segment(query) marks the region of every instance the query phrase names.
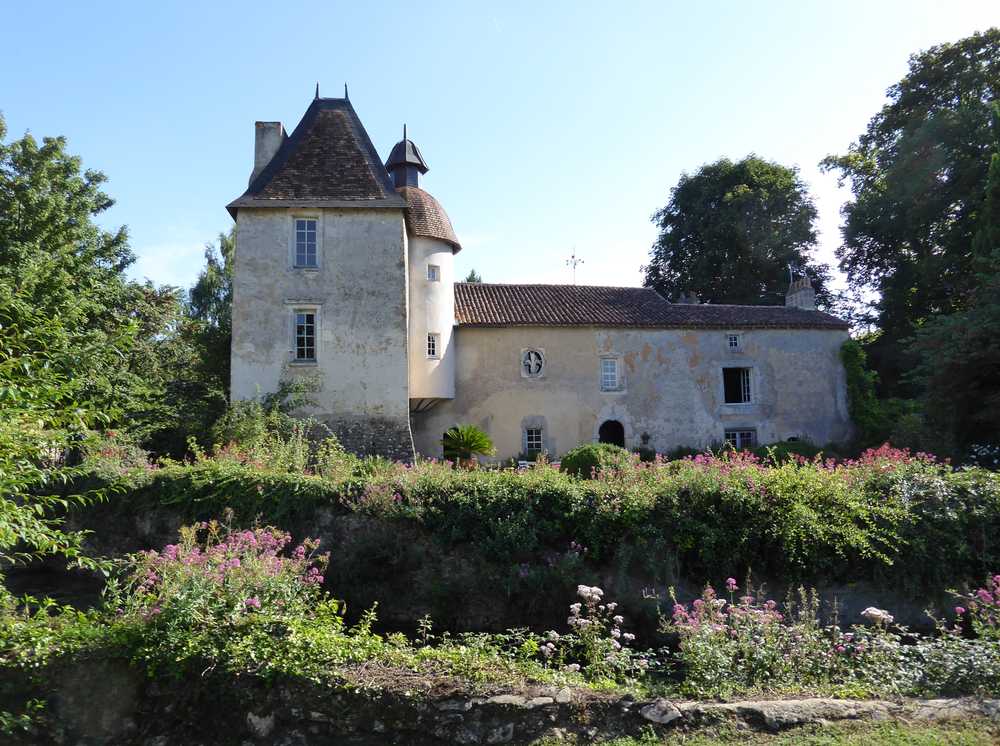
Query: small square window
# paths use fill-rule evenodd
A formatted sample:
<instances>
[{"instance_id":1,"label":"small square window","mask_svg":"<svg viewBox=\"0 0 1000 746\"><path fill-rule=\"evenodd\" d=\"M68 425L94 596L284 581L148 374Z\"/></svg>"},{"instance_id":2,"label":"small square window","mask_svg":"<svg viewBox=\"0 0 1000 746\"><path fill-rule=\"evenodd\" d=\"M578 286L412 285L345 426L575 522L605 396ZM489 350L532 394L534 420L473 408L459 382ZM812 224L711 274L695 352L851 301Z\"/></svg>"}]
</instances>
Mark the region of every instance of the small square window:
<instances>
[{"instance_id":1,"label":"small square window","mask_svg":"<svg viewBox=\"0 0 1000 746\"><path fill-rule=\"evenodd\" d=\"M524 451L527 453L536 453L543 450L543 432L542 428L525 428L524 433Z\"/></svg>"},{"instance_id":2,"label":"small square window","mask_svg":"<svg viewBox=\"0 0 1000 746\"><path fill-rule=\"evenodd\" d=\"M312 362L316 360L316 312L305 310L295 310L295 361Z\"/></svg>"},{"instance_id":3,"label":"small square window","mask_svg":"<svg viewBox=\"0 0 1000 746\"><path fill-rule=\"evenodd\" d=\"M724 400L725 404L746 404L751 403L751 368L723 368Z\"/></svg>"},{"instance_id":4,"label":"small square window","mask_svg":"<svg viewBox=\"0 0 1000 746\"><path fill-rule=\"evenodd\" d=\"M728 334L727 339L728 347L730 351L737 351L741 349L741 339L740 335L736 334Z\"/></svg>"},{"instance_id":5,"label":"small square window","mask_svg":"<svg viewBox=\"0 0 1000 746\"><path fill-rule=\"evenodd\" d=\"M440 334L428 333L427 338L427 347L426 352L428 358L438 358L440 350Z\"/></svg>"},{"instance_id":6,"label":"small square window","mask_svg":"<svg viewBox=\"0 0 1000 746\"><path fill-rule=\"evenodd\" d=\"M614 391L619 390L621 386L619 364L618 358L601 358L601 390L606 391Z\"/></svg>"},{"instance_id":7,"label":"small square window","mask_svg":"<svg viewBox=\"0 0 1000 746\"><path fill-rule=\"evenodd\" d=\"M314 268L318 266L317 245L317 219L297 218L295 222L295 267L308 268Z\"/></svg>"},{"instance_id":8,"label":"small square window","mask_svg":"<svg viewBox=\"0 0 1000 746\"><path fill-rule=\"evenodd\" d=\"M440 267L437 265L427 265L427 280L433 282L440 282Z\"/></svg>"},{"instance_id":9,"label":"small square window","mask_svg":"<svg viewBox=\"0 0 1000 746\"><path fill-rule=\"evenodd\" d=\"M740 430L734 429L725 431L725 442L737 449L755 448L757 442L756 430L751 429Z\"/></svg>"}]
</instances>

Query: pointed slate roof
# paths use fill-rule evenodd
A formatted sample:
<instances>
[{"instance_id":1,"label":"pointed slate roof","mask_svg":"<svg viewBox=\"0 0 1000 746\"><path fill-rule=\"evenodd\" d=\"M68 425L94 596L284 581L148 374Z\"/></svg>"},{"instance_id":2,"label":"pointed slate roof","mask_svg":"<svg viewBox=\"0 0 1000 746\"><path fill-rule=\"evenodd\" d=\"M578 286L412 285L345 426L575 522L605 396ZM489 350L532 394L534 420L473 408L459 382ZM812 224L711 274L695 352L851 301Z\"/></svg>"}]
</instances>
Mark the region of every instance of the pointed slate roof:
<instances>
[{"instance_id":1,"label":"pointed slate roof","mask_svg":"<svg viewBox=\"0 0 1000 746\"><path fill-rule=\"evenodd\" d=\"M671 304L650 288L558 285L455 283L455 317L458 325L481 327L532 326L656 328L787 328L848 329L848 323L823 312L788 306L769 306L706 304Z\"/></svg>"},{"instance_id":2,"label":"pointed slate roof","mask_svg":"<svg viewBox=\"0 0 1000 746\"><path fill-rule=\"evenodd\" d=\"M235 219L239 207L293 207L297 206L328 207L403 208L406 202L396 193L390 178L349 99L317 98L312 101L292 135L286 139L270 162L250 184L245 193L226 206Z\"/></svg>"}]
</instances>

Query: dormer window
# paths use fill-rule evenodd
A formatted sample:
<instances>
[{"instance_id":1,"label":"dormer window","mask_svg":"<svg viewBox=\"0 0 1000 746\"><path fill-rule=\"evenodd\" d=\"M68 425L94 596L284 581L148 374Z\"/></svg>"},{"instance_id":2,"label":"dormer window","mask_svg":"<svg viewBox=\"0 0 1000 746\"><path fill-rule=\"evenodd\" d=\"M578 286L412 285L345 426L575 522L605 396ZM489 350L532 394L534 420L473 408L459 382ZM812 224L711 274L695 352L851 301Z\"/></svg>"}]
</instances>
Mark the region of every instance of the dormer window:
<instances>
[{"instance_id":1,"label":"dormer window","mask_svg":"<svg viewBox=\"0 0 1000 746\"><path fill-rule=\"evenodd\" d=\"M313 218L295 218L295 235L294 266L298 268L318 268L317 237L317 220Z\"/></svg>"}]
</instances>

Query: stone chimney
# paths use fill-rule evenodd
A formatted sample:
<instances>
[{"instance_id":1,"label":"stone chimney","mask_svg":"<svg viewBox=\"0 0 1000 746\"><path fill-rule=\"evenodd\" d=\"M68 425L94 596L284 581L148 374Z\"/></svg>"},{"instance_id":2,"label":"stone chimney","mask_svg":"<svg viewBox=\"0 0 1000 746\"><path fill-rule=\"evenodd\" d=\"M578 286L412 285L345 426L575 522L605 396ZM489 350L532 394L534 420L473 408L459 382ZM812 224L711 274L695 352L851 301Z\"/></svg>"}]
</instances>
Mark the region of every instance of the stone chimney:
<instances>
[{"instance_id":1,"label":"stone chimney","mask_svg":"<svg viewBox=\"0 0 1000 746\"><path fill-rule=\"evenodd\" d=\"M815 292L808 277L804 274L802 277L792 280L785 297L785 306L802 308L808 310L816 310L815 297Z\"/></svg>"},{"instance_id":2,"label":"stone chimney","mask_svg":"<svg viewBox=\"0 0 1000 746\"><path fill-rule=\"evenodd\" d=\"M255 141L254 168L250 178L251 183L272 159L286 139L285 131L281 122L265 122L257 121L255 125Z\"/></svg>"}]
</instances>

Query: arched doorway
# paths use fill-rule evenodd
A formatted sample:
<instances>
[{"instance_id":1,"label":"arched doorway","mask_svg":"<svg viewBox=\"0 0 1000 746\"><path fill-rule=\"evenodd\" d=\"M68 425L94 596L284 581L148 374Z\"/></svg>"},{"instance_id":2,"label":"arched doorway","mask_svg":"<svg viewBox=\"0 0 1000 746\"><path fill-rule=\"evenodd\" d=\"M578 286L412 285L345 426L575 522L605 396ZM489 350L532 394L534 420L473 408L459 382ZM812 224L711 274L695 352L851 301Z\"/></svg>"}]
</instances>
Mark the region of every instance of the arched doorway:
<instances>
[{"instance_id":1,"label":"arched doorway","mask_svg":"<svg viewBox=\"0 0 1000 746\"><path fill-rule=\"evenodd\" d=\"M607 420L601 424L598 433L599 442L617 445L621 447L625 447L625 436L624 427L621 422L614 420Z\"/></svg>"}]
</instances>

